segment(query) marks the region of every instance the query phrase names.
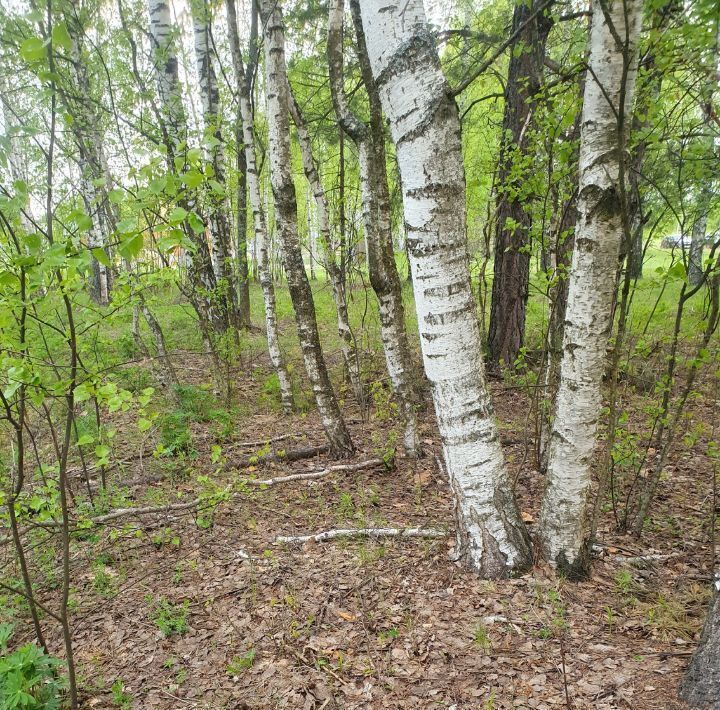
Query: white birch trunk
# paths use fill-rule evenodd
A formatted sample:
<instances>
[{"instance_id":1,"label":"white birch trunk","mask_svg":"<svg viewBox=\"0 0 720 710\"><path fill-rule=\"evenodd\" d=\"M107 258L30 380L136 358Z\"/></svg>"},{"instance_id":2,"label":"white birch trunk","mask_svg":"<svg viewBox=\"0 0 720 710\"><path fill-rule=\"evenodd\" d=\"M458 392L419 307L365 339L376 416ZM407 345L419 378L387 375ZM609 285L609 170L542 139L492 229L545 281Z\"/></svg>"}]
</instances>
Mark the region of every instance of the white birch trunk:
<instances>
[{"instance_id":1,"label":"white birch trunk","mask_svg":"<svg viewBox=\"0 0 720 710\"><path fill-rule=\"evenodd\" d=\"M281 400L284 411L289 414L294 407L291 381L280 345L274 289L268 254L269 244L266 220L258 174L254 133L254 122L247 82L243 81L239 97L247 175L248 190L253 222L253 245L258 273L263 295L268 352L278 378ZM228 17L236 22L234 6L228 11ZM244 73L242 66L238 65L235 69L239 75ZM233 52L235 59L240 62L239 47L237 52ZM226 0L226 8L230 5L230 1Z\"/></svg>"},{"instance_id":2,"label":"white birch trunk","mask_svg":"<svg viewBox=\"0 0 720 710\"><path fill-rule=\"evenodd\" d=\"M158 93L164 117L168 121L170 137L176 145L186 141L187 124L180 83L177 56L174 50L174 31L169 0L148 0L148 5L153 55L153 63Z\"/></svg>"},{"instance_id":3,"label":"white birch trunk","mask_svg":"<svg viewBox=\"0 0 720 710\"><path fill-rule=\"evenodd\" d=\"M386 161L381 108L369 63L358 5L351 3L356 28L361 71L368 95L371 115L369 125L362 123L351 111L343 86L343 52L342 48L343 0L332 0L330 7L328 30L328 55L331 90L334 106L342 128L358 146L363 218L367 259L371 284L378 300L381 340L390 381L403 418L404 427L403 444L407 455L416 456L421 452L417 424L416 407L417 395L413 380L414 366L405 328L405 315L400 282L394 258L390 217L390 204L387 184Z\"/></svg>"},{"instance_id":4,"label":"white birch trunk","mask_svg":"<svg viewBox=\"0 0 720 710\"><path fill-rule=\"evenodd\" d=\"M296 127L304 171L314 198L317 210L317 224L321 242L323 246L325 267L331 282L333 297L336 308L338 333L340 337L343 358L356 401L363 407L365 403L364 389L360 374L360 367L354 335L350 325L347 302L345 284L335 259L334 248L335 241L332 237L327 199L314 160L310 135L302 113L293 96L290 86L290 112ZM313 255L311 250L310 257L312 262Z\"/></svg>"},{"instance_id":5,"label":"white birch trunk","mask_svg":"<svg viewBox=\"0 0 720 710\"><path fill-rule=\"evenodd\" d=\"M408 0L400 7L385 0L361 0L360 6L372 69L396 147L403 188L404 206L424 366L431 386L447 469L456 499L458 556L485 577L501 578L532 564L527 535L516 506L504 462L489 394L485 382L479 327L470 282L465 213L465 185L458 112L439 63L434 38L427 25L422 0Z\"/></svg>"},{"instance_id":6,"label":"white birch trunk","mask_svg":"<svg viewBox=\"0 0 720 710\"><path fill-rule=\"evenodd\" d=\"M295 312L297 328L306 371L312 387L319 414L332 452L336 456L342 456L352 452L354 448L335 396L321 348L312 293L303 262L297 227L297 208L295 190L291 169L289 115L289 90L285 62L283 18L276 0L263 0L261 10L266 27L265 36L265 61L270 172L275 208L276 223L282 246L282 255L289 290Z\"/></svg>"},{"instance_id":7,"label":"white birch trunk","mask_svg":"<svg viewBox=\"0 0 720 710\"><path fill-rule=\"evenodd\" d=\"M213 167L215 181L224 187L224 161L223 138L220 127L219 92L213 62L213 52L210 39L210 18L207 3L193 7L194 46L204 125L206 136L212 137L219 142L208 150L208 157ZM207 196L209 214L211 255L216 281L224 286L221 290L223 303L229 323L239 324L236 299L237 289L229 263L231 255L230 209L227 195L219 195L209 188Z\"/></svg>"},{"instance_id":8,"label":"white birch trunk","mask_svg":"<svg viewBox=\"0 0 720 710\"><path fill-rule=\"evenodd\" d=\"M184 157L187 150L187 123L179 74L179 67L175 44L176 30L173 25L170 0L148 0L149 19L153 69L160 101L161 126L167 150L167 164L170 171L178 170L174 160ZM201 322L201 326L205 331L209 322L217 332L223 332L227 327L227 314L220 311L207 295L215 292L216 281L209 248L204 235L197 236L186 222L183 229L187 237L193 241L196 247L191 256L191 267L189 271L191 286L190 298ZM183 198L181 205L190 212L194 207L192 198Z\"/></svg>"},{"instance_id":9,"label":"white birch trunk","mask_svg":"<svg viewBox=\"0 0 720 710\"><path fill-rule=\"evenodd\" d=\"M570 275L558 393L548 458L548 480L540 516L540 536L546 558L570 575L581 576L587 569L588 500L598 421L602 405L601 384L611 323L611 309L617 264L623 233L620 187L620 156L625 152L625 130L633 95L637 68L636 43L640 28L642 4L639 0L616 0L604 13L599 4L593 16L590 38L589 70L585 86L579 161L578 219ZM628 46L619 46L618 38Z\"/></svg>"}]
</instances>

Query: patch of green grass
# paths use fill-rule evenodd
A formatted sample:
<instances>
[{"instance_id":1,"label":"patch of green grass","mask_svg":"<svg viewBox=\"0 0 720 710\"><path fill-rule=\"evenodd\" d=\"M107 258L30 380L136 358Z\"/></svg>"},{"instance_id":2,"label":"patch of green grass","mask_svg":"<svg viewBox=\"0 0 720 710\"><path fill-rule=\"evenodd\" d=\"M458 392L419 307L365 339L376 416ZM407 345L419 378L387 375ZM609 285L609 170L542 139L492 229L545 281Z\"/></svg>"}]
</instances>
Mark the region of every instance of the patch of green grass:
<instances>
[{"instance_id":1,"label":"patch of green grass","mask_svg":"<svg viewBox=\"0 0 720 710\"><path fill-rule=\"evenodd\" d=\"M128 692L126 692L124 681L120 678L118 678L111 687L112 699L114 706L123 710L128 710L131 706L133 698Z\"/></svg>"},{"instance_id":2,"label":"patch of green grass","mask_svg":"<svg viewBox=\"0 0 720 710\"><path fill-rule=\"evenodd\" d=\"M251 649L239 656L235 656L228 665L226 671L228 675L233 676L240 675L253 666L255 661L256 655L255 649Z\"/></svg>"},{"instance_id":3,"label":"patch of green grass","mask_svg":"<svg viewBox=\"0 0 720 710\"><path fill-rule=\"evenodd\" d=\"M174 604L163 598L152 603L151 618L158 627L165 637L184 634L188 629L187 619L189 612L189 602L186 601L181 604Z\"/></svg>"},{"instance_id":4,"label":"patch of green grass","mask_svg":"<svg viewBox=\"0 0 720 710\"><path fill-rule=\"evenodd\" d=\"M194 452L193 445L192 435L188 425L188 415L184 412L170 412L160 417L159 421L160 443L162 446L162 453L172 456L184 453L190 453Z\"/></svg>"}]
</instances>

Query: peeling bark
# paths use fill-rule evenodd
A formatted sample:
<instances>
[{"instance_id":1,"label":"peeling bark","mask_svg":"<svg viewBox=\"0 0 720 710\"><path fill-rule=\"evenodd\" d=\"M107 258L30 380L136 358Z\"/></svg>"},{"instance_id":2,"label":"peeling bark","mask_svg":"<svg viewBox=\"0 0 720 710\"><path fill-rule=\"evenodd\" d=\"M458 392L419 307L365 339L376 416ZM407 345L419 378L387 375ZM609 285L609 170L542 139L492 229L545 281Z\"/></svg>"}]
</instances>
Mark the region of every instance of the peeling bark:
<instances>
[{"instance_id":1,"label":"peeling bark","mask_svg":"<svg viewBox=\"0 0 720 710\"><path fill-rule=\"evenodd\" d=\"M447 468L455 496L458 525L457 557L486 577L501 578L530 565L532 560L527 534L516 507L504 462L489 394L485 383L480 334L470 280L465 217L465 186L458 111L439 63L434 38L429 29L421 0L408 0L401 9L382 0L360 0L361 13L373 73L396 147L404 195L405 219L425 371L430 382Z\"/></svg>"},{"instance_id":2,"label":"peeling bark","mask_svg":"<svg viewBox=\"0 0 720 710\"><path fill-rule=\"evenodd\" d=\"M628 112L632 102L637 65L636 43L639 34L642 5L640 0L627 0L607 7L603 5L594 13L591 29L589 67L584 94L579 162L578 218L569 282L557 403L549 447L548 482L542 505L539 526L542 546L547 559L570 576L584 576L589 565L588 540L588 499L598 423L601 407L601 381L605 365L606 348L611 327L611 311L618 257L624 233L620 189L621 155L624 155ZM628 46L618 46L621 37Z\"/></svg>"},{"instance_id":3,"label":"peeling bark","mask_svg":"<svg viewBox=\"0 0 720 710\"><path fill-rule=\"evenodd\" d=\"M352 113L343 86L343 57L342 50L343 0L332 0L328 28L328 56L333 103L341 128L357 144L362 196L363 216L367 245L367 254L370 282L378 300L381 338L390 381L403 418L404 426L403 444L407 455L416 456L421 453L417 425L416 407L419 396L413 383L414 365L405 327L405 314L401 287L394 256L386 166L385 137L382 122L382 108L369 61L359 5L356 0L350 1L357 39L361 72L368 96L370 108L370 122L366 125Z\"/></svg>"},{"instance_id":4,"label":"peeling bark","mask_svg":"<svg viewBox=\"0 0 720 710\"><path fill-rule=\"evenodd\" d=\"M265 215L260 188L254 132L254 121L250 97L251 83L256 64L257 54L257 8L253 8L250 44L250 60L246 69L243 68L238 39L235 0L225 0L234 66L239 89L239 101L242 126L248 188L253 221L254 243L256 250L256 263L263 296L267 339L270 358L278 378L281 400L284 411L290 413L294 406L291 381L283 353L280 347L274 288L268 257L269 242Z\"/></svg>"},{"instance_id":5,"label":"peeling bark","mask_svg":"<svg viewBox=\"0 0 720 710\"><path fill-rule=\"evenodd\" d=\"M278 232L282 245L282 254L288 286L295 313L297 328L306 371L312 387L319 413L333 456L347 456L354 448L334 393L321 347L312 292L303 261L297 226L297 208L295 190L291 169L289 117L289 86L286 72L284 42L284 27L280 7L272 0L263 0L261 10L265 24L265 60L270 171Z\"/></svg>"}]
</instances>

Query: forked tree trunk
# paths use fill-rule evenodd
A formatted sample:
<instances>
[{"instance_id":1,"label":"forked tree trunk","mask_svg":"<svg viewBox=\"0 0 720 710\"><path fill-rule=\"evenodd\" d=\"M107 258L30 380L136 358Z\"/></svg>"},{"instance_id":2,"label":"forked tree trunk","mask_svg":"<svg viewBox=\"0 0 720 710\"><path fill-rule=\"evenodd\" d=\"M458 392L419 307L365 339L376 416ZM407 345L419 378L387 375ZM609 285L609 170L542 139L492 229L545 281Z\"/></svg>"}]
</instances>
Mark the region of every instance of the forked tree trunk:
<instances>
[{"instance_id":1,"label":"forked tree trunk","mask_svg":"<svg viewBox=\"0 0 720 710\"><path fill-rule=\"evenodd\" d=\"M640 27L642 4L639 0L616 0L611 6L599 5L593 15L590 39L589 67L584 94L579 162L578 220L569 283L557 404L549 448L548 481L540 514L540 536L546 558L571 576L581 576L587 572L588 506L592 462L601 407L601 381L605 365L605 354L611 326L611 310L618 256L624 232L621 185L621 157L625 150L625 137L637 69L636 44ZM628 45L620 46L616 38Z\"/></svg>"},{"instance_id":2,"label":"forked tree trunk","mask_svg":"<svg viewBox=\"0 0 720 710\"><path fill-rule=\"evenodd\" d=\"M537 95L540 90L546 41L552 25L549 8L539 13L540 0L517 2L514 7L512 32L521 32L511 46L508 74L504 95L505 102L498 176L499 191L497 201L495 222L494 276L493 280L488 338L488 366L495 371L500 363L509 368L513 367L524 342L526 311L529 283L532 218L530 214L531 194L527 194L525 186L531 184L527 162L528 147L534 131Z\"/></svg>"},{"instance_id":3,"label":"forked tree trunk","mask_svg":"<svg viewBox=\"0 0 720 710\"><path fill-rule=\"evenodd\" d=\"M289 414L293 408L293 398L291 381L279 342L279 337L274 288L269 261L269 241L257 166L253 116L250 98L250 89L257 58L257 9L253 8L250 59L246 72L243 68L238 36L235 0L225 0L232 54L239 91L239 98L247 176L248 188L253 221L254 243L256 251L256 263L260 282L263 293L266 329L269 355L278 378L281 400L284 411Z\"/></svg>"},{"instance_id":4,"label":"forked tree trunk","mask_svg":"<svg viewBox=\"0 0 720 710\"><path fill-rule=\"evenodd\" d=\"M326 196L314 160L310 135L302 113L289 86L290 98L290 112L296 127L304 171L314 198L317 209L318 229L324 252L324 265L331 283L334 302L336 307L338 332L342 343L341 347L345 366L356 401L363 408L365 404L365 394L360 372L360 367L355 338L350 325L345 286L335 257L335 242L331 233L329 211ZM310 248L311 274L313 254Z\"/></svg>"},{"instance_id":5,"label":"forked tree trunk","mask_svg":"<svg viewBox=\"0 0 720 710\"><path fill-rule=\"evenodd\" d=\"M427 25L422 0L408 0L402 5L379 0L360 0L361 13L373 74L390 124L402 179L405 215L419 329L426 373L430 382L448 472L456 499L458 522L458 556L485 577L501 578L532 564L527 533L519 515L506 470L485 378L480 345L480 333L470 281L465 214L465 185L458 112L441 69L433 36Z\"/></svg>"},{"instance_id":6,"label":"forked tree trunk","mask_svg":"<svg viewBox=\"0 0 720 710\"><path fill-rule=\"evenodd\" d=\"M265 38L265 60L270 171L276 215L277 229L282 245L282 253L288 287L295 312L298 334L306 370L311 384L320 416L332 453L336 456L344 456L352 452L354 448L335 396L321 348L312 293L302 257L297 226L297 203L291 168L289 113L289 87L285 65L284 30L282 15L276 0L263 0L261 10L266 27Z\"/></svg>"},{"instance_id":7,"label":"forked tree trunk","mask_svg":"<svg viewBox=\"0 0 720 710\"><path fill-rule=\"evenodd\" d=\"M364 124L351 111L343 87L343 52L342 48L343 0L332 0L328 28L328 56L333 102L341 127L357 145L358 152L369 277L379 305L380 332L387 368L394 394L403 417L404 427L403 443L406 453L414 457L420 453L416 408L418 396L413 381L415 370L405 328L405 314L399 277L394 257L386 166L385 139L382 123L382 108L370 66L361 18L359 5L353 0L351 6L356 31L361 72L370 103L370 124Z\"/></svg>"}]
</instances>

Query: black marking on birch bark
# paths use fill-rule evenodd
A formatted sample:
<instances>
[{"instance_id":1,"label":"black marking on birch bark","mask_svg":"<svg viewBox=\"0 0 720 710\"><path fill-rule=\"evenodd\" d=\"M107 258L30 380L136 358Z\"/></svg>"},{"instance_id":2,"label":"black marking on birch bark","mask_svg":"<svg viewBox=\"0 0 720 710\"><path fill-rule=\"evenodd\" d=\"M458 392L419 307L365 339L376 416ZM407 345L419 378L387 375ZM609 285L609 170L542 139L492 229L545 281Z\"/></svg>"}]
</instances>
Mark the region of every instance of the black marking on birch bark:
<instances>
[{"instance_id":1,"label":"black marking on birch bark","mask_svg":"<svg viewBox=\"0 0 720 710\"><path fill-rule=\"evenodd\" d=\"M421 136L425 133L429 126L436 122L442 125L450 118L456 122L458 111L454 98L452 98L446 84L443 84L440 91L436 92L436 95L427 98L424 114L420 120L416 122L415 126L397 138L395 142L398 149L404 143L411 141ZM457 139L460 143L460 134L458 130L455 134Z\"/></svg>"},{"instance_id":2,"label":"black marking on birch bark","mask_svg":"<svg viewBox=\"0 0 720 710\"><path fill-rule=\"evenodd\" d=\"M423 66L430 64L434 67L440 69L433 35L428 31L417 30L417 32L396 47L392 54L386 61L386 66L376 74L375 79L376 84L380 89L393 78L418 66Z\"/></svg>"}]
</instances>

